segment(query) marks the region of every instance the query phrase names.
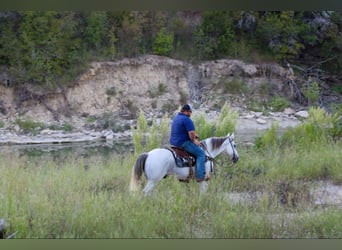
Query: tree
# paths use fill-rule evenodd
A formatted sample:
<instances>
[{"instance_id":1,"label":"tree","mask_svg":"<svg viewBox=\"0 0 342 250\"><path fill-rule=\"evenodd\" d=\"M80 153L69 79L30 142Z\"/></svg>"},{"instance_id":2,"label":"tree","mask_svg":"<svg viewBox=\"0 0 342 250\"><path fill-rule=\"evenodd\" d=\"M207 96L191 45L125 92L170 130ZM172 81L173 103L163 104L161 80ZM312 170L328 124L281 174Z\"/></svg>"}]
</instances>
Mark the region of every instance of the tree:
<instances>
[{"instance_id":1,"label":"tree","mask_svg":"<svg viewBox=\"0 0 342 250\"><path fill-rule=\"evenodd\" d=\"M16 35L12 43L11 48L12 52L9 64L12 72L19 83L23 83L27 82L52 87L56 86L57 82L66 75L71 66L75 64L78 60L78 55L77 51L80 45L80 39L76 36L77 32L77 24L74 20L74 12L66 12L60 13L52 11L47 12L21 12L21 19L16 31Z\"/></svg>"},{"instance_id":2,"label":"tree","mask_svg":"<svg viewBox=\"0 0 342 250\"><path fill-rule=\"evenodd\" d=\"M85 33L84 37L86 41L89 48L90 49L95 49L96 51L100 51L101 47L103 44L103 40L105 40L107 32L106 27L106 22L107 18L106 16L106 12L102 11L92 11L86 18L86 24Z\"/></svg>"},{"instance_id":3,"label":"tree","mask_svg":"<svg viewBox=\"0 0 342 250\"><path fill-rule=\"evenodd\" d=\"M168 56L172 50L173 48L173 44L174 38L173 34L167 34L166 29L164 28L162 28L157 35L154 41L153 46L153 52L158 55Z\"/></svg>"},{"instance_id":4,"label":"tree","mask_svg":"<svg viewBox=\"0 0 342 250\"><path fill-rule=\"evenodd\" d=\"M231 26L232 24L231 19L228 12L224 11L209 11L204 13L203 21L197 29L194 34L195 44L201 54L199 58L206 59L216 59L229 53L230 44L234 36Z\"/></svg>"},{"instance_id":5,"label":"tree","mask_svg":"<svg viewBox=\"0 0 342 250\"><path fill-rule=\"evenodd\" d=\"M313 34L309 25L304 23L299 12L289 11L283 11L279 12L271 12L263 13L260 17L256 32L259 40L261 42L260 47L267 47L273 54L277 59L282 60L289 60L297 58L298 54L305 49L305 45L310 42L313 42L315 38Z\"/></svg>"},{"instance_id":6,"label":"tree","mask_svg":"<svg viewBox=\"0 0 342 250\"><path fill-rule=\"evenodd\" d=\"M139 46L141 42L142 36L142 31L140 25L139 20L136 19L134 13L130 13L129 15L125 16L122 22L122 26L118 31L118 48L120 52L122 55L131 57L132 56L137 56L139 53Z\"/></svg>"}]
</instances>

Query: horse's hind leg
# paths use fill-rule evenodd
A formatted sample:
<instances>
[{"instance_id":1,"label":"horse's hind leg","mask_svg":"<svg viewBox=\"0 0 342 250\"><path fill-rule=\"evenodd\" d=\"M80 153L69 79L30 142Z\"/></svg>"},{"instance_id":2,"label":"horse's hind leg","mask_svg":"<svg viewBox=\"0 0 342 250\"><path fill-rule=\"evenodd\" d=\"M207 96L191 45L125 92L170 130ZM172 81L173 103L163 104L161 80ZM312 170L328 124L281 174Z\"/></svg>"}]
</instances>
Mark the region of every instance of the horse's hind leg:
<instances>
[{"instance_id":1,"label":"horse's hind leg","mask_svg":"<svg viewBox=\"0 0 342 250\"><path fill-rule=\"evenodd\" d=\"M146 185L144 189L143 190L143 191L145 195L149 195L153 188L155 187L156 183L156 182L152 180L148 180Z\"/></svg>"}]
</instances>

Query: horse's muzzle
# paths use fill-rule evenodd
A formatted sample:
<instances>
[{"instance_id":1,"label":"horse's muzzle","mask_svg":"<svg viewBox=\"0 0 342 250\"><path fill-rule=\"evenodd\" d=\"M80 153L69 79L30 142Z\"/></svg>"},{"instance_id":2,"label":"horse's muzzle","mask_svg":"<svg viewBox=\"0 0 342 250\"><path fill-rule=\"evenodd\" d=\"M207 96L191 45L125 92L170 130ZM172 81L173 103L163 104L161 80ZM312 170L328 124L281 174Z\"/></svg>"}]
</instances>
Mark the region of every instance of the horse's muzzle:
<instances>
[{"instance_id":1,"label":"horse's muzzle","mask_svg":"<svg viewBox=\"0 0 342 250\"><path fill-rule=\"evenodd\" d=\"M234 155L232 159L233 163L234 163L238 162L239 158L238 156Z\"/></svg>"}]
</instances>

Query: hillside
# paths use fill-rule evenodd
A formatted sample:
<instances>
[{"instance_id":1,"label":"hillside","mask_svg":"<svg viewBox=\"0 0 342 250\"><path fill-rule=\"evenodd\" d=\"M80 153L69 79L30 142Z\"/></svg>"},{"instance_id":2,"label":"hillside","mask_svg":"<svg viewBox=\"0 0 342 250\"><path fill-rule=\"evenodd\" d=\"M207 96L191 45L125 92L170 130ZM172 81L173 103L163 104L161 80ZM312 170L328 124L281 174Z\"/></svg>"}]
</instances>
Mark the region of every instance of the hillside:
<instances>
[{"instance_id":1,"label":"hillside","mask_svg":"<svg viewBox=\"0 0 342 250\"><path fill-rule=\"evenodd\" d=\"M290 106L295 111L305 108L298 103L293 88L295 82L300 79L293 75L289 75L289 70L275 64L250 64L237 60L225 59L192 64L182 61L159 56L148 55L136 58L119 60L114 62L93 62L88 69L72 86L48 92L29 85L24 85L19 88L0 86L0 119L3 124L3 129L19 132L23 132L18 126L18 119L38 122L47 127L60 127L68 123L72 128L80 130L85 128L99 130L110 129L116 132L127 130L139 114L140 110L144 111L148 118L156 118L161 117L165 114L173 114L181 104L188 102L193 104L195 108L209 114L217 112L227 102L242 115L248 110L259 111L266 114L273 111L281 111ZM339 95L329 95L330 100L342 100Z\"/></svg>"}]
</instances>

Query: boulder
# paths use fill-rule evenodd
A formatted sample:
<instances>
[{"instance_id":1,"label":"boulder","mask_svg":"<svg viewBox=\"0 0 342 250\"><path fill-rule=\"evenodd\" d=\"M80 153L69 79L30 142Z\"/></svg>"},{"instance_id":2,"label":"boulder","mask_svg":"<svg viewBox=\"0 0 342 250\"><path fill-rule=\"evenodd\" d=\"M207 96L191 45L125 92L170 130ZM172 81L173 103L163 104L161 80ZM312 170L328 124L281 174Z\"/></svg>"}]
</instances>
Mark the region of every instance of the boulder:
<instances>
[{"instance_id":1,"label":"boulder","mask_svg":"<svg viewBox=\"0 0 342 250\"><path fill-rule=\"evenodd\" d=\"M309 115L308 111L304 110L300 111L299 111L295 113L295 116L302 118L308 118L309 116Z\"/></svg>"}]
</instances>

